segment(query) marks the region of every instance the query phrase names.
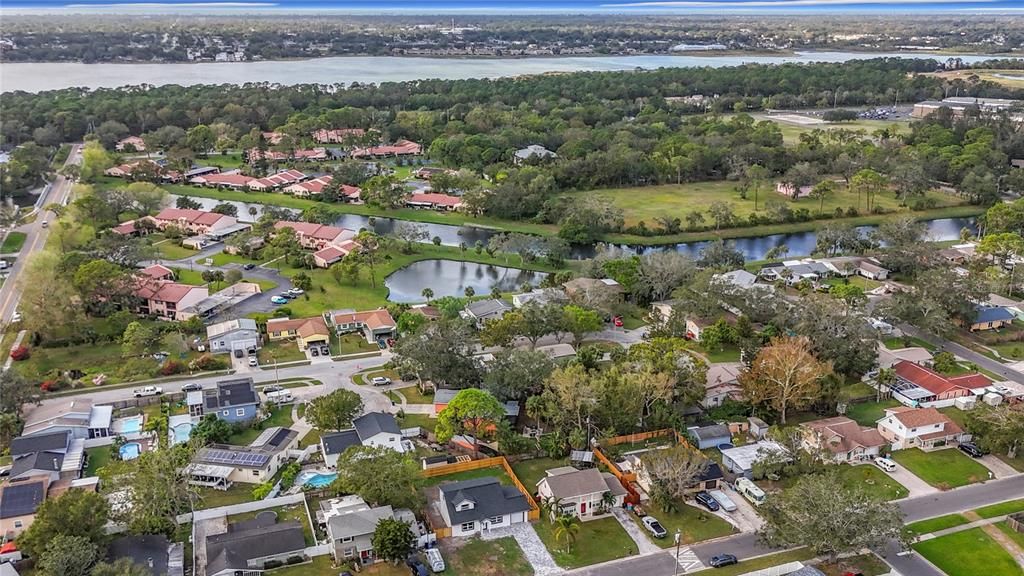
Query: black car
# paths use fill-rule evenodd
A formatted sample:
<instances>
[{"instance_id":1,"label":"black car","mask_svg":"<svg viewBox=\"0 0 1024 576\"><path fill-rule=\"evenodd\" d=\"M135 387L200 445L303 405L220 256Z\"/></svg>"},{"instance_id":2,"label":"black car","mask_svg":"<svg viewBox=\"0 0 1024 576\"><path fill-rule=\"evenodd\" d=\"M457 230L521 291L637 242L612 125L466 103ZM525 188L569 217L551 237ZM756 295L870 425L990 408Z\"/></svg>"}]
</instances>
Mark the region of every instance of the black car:
<instances>
[{"instance_id":1,"label":"black car","mask_svg":"<svg viewBox=\"0 0 1024 576\"><path fill-rule=\"evenodd\" d=\"M959 444L959 449L968 455L974 458L978 458L983 457L984 453L976 444L969 442Z\"/></svg>"},{"instance_id":2,"label":"black car","mask_svg":"<svg viewBox=\"0 0 1024 576\"><path fill-rule=\"evenodd\" d=\"M295 299L297 296L289 292L283 292L277 295L279 296L279 297L291 300L291 299Z\"/></svg>"},{"instance_id":3,"label":"black car","mask_svg":"<svg viewBox=\"0 0 1024 576\"><path fill-rule=\"evenodd\" d=\"M417 558L413 557L406 560L406 565L410 568L411 576L430 576L427 567Z\"/></svg>"},{"instance_id":4,"label":"black car","mask_svg":"<svg viewBox=\"0 0 1024 576\"><path fill-rule=\"evenodd\" d=\"M697 502L711 511L717 511L721 508L716 500L706 491L701 491L696 494L695 498Z\"/></svg>"},{"instance_id":5,"label":"black car","mask_svg":"<svg viewBox=\"0 0 1024 576\"><path fill-rule=\"evenodd\" d=\"M182 392L202 391L202 385L198 383L190 383L182 386Z\"/></svg>"},{"instance_id":6,"label":"black car","mask_svg":"<svg viewBox=\"0 0 1024 576\"><path fill-rule=\"evenodd\" d=\"M255 268L255 264L251 263L247 263L242 266L243 270L251 270Z\"/></svg>"},{"instance_id":7,"label":"black car","mask_svg":"<svg viewBox=\"0 0 1024 576\"><path fill-rule=\"evenodd\" d=\"M720 554L712 557L709 562L710 566L715 568L719 568L739 563L736 556L729 554Z\"/></svg>"}]
</instances>

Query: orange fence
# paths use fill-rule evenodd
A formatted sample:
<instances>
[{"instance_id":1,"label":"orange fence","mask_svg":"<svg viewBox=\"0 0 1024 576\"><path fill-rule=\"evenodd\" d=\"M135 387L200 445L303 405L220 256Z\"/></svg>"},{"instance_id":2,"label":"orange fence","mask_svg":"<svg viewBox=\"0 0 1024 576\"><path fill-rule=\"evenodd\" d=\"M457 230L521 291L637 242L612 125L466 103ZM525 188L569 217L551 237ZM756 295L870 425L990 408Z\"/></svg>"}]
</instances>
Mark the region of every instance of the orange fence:
<instances>
[{"instance_id":1,"label":"orange fence","mask_svg":"<svg viewBox=\"0 0 1024 576\"><path fill-rule=\"evenodd\" d=\"M530 507L527 517L530 522L539 519L540 510L533 498L532 494L521 482L508 462L504 457L494 457L455 463L431 468L421 471L422 475L428 478L449 475L467 471L488 468L501 467L519 491L525 496ZM435 535L439 538L449 537L451 533L450 528L435 529Z\"/></svg>"},{"instance_id":2,"label":"orange fence","mask_svg":"<svg viewBox=\"0 0 1024 576\"><path fill-rule=\"evenodd\" d=\"M668 436L675 436L678 441L685 441L679 433L673 429L662 429L646 432L642 432L610 438L611 439L602 440L602 444L609 445L614 445L641 442L653 438Z\"/></svg>"},{"instance_id":3,"label":"orange fence","mask_svg":"<svg viewBox=\"0 0 1024 576\"><path fill-rule=\"evenodd\" d=\"M634 484L636 480L636 472L624 472L603 453L599 447L594 447L593 451L598 460L605 465L627 491L626 502L635 505L640 504L640 496ZM677 443L689 446L687 439L675 429L662 429L653 431L644 432L610 438L601 442L606 445L613 446L621 444L629 444L641 442L652 438L667 437L673 437Z\"/></svg>"}]
</instances>

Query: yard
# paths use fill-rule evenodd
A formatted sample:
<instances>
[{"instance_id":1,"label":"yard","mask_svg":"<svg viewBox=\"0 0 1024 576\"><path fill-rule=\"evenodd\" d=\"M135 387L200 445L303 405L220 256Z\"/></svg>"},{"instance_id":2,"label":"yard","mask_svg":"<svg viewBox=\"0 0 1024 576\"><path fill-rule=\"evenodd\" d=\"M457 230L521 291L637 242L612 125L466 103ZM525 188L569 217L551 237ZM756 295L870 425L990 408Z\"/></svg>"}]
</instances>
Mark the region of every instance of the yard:
<instances>
[{"instance_id":1,"label":"yard","mask_svg":"<svg viewBox=\"0 0 1024 576\"><path fill-rule=\"evenodd\" d=\"M111 458L110 446L99 446L86 449L88 464L84 476L89 477L96 476L98 471L110 462Z\"/></svg>"},{"instance_id":2,"label":"yard","mask_svg":"<svg viewBox=\"0 0 1024 576\"><path fill-rule=\"evenodd\" d=\"M371 344L363 337L362 333L352 333L339 336L332 335L331 342L332 353L339 355L344 355L378 351L379 347L375 344Z\"/></svg>"},{"instance_id":3,"label":"yard","mask_svg":"<svg viewBox=\"0 0 1024 576\"><path fill-rule=\"evenodd\" d=\"M814 558L816 554L805 548L787 551L742 561L737 564L718 569L710 568L696 572L698 574L706 573L715 576L738 576L796 561L804 561Z\"/></svg>"},{"instance_id":4,"label":"yard","mask_svg":"<svg viewBox=\"0 0 1024 576\"><path fill-rule=\"evenodd\" d=\"M555 538L555 525L543 519L533 524L538 535L558 565L567 569L571 569L635 555L638 553L636 545L615 518L609 517L580 523L578 531L570 552L566 552L566 542Z\"/></svg>"},{"instance_id":5,"label":"yard","mask_svg":"<svg viewBox=\"0 0 1024 576\"><path fill-rule=\"evenodd\" d=\"M252 495L252 491L257 485L253 484L236 483L230 488L226 490L219 490L202 487L198 488L199 500L197 503L197 509L203 509L214 508L253 501Z\"/></svg>"},{"instance_id":6,"label":"yard","mask_svg":"<svg viewBox=\"0 0 1024 576\"><path fill-rule=\"evenodd\" d=\"M855 466L844 465L839 468L843 485L849 488L856 488L860 487L873 494L884 497L887 501L904 498L910 493L904 486L887 475L875 466L870 464L864 464Z\"/></svg>"},{"instance_id":7,"label":"yard","mask_svg":"<svg viewBox=\"0 0 1024 576\"><path fill-rule=\"evenodd\" d=\"M7 254L19 252L26 241L27 235L22 232L12 231L7 234L0 246L0 253Z\"/></svg>"},{"instance_id":8,"label":"yard","mask_svg":"<svg viewBox=\"0 0 1024 576\"><path fill-rule=\"evenodd\" d=\"M312 562L275 569L265 573L274 576L322 576L334 573L333 558L329 555L312 557ZM375 576L405 576L408 574L407 570L397 571L391 573L370 571L368 569L364 574Z\"/></svg>"},{"instance_id":9,"label":"yard","mask_svg":"<svg viewBox=\"0 0 1024 576\"><path fill-rule=\"evenodd\" d=\"M899 402L895 400L884 400L880 402L870 402L851 404L847 405L846 416L854 420L862 426L874 426L878 420L884 416L884 409L900 406Z\"/></svg>"},{"instance_id":10,"label":"yard","mask_svg":"<svg viewBox=\"0 0 1024 576\"><path fill-rule=\"evenodd\" d=\"M578 194L607 201L623 211L626 226L636 225L643 220L648 227L657 228L657 218L670 214L682 217L692 212L703 212L707 224L714 224L706 212L709 206L716 202L722 202L729 206L738 220L746 220L754 211L754 194L751 190L743 200L735 189L737 183L729 181L706 181L680 184L591 190L580 193L566 193L570 197ZM815 215L819 214L819 201L811 198L802 198L794 201L775 192L773 182L763 186L758 194L758 214L767 215L766 204L770 201L780 202L793 211L803 208ZM838 207L845 211L852 206L864 211L864 199L841 185L826 199L821 207L823 214L832 215ZM876 205L890 211L906 211L892 193L876 195ZM936 207L952 206L961 203L959 199L947 194L931 192L927 196L936 202Z\"/></svg>"},{"instance_id":11,"label":"yard","mask_svg":"<svg viewBox=\"0 0 1024 576\"><path fill-rule=\"evenodd\" d=\"M240 255L229 254L224 252L220 252L208 257L212 261L213 265L222 267L228 264L237 264L242 265L251 263L259 265L260 261L250 259Z\"/></svg>"},{"instance_id":12,"label":"yard","mask_svg":"<svg viewBox=\"0 0 1024 576\"><path fill-rule=\"evenodd\" d=\"M510 536L498 539L486 541L479 538L463 539L456 538L443 541L441 547L446 565L445 573L454 576L529 576L533 574L533 570L515 539Z\"/></svg>"},{"instance_id":13,"label":"yard","mask_svg":"<svg viewBox=\"0 0 1024 576\"><path fill-rule=\"evenodd\" d=\"M928 452L915 448L907 450L894 451L891 458L931 485L942 490L946 490L981 481L988 477L988 469L954 448Z\"/></svg>"},{"instance_id":14,"label":"yard","mask_svg":"<svg viewBox=\"0 0 1024 576\"><path fill-rule=\"evenodd\" d=\"M941 516L913 523L906 526L907 530L916 535L928 534L951 528L969 523L969 520L961 514L948 514L950 515Z\"/></svg>"},{"instance_id":15,"label":"yard","mask_svg":"<svg viewBox=\"0 0 1024 576\"><path fill-rule=\"evenodd\" d=\"M632 513L631 516L634 520L655 544L663 548L670 548L675 546L673 535L678 531L682 534L682 543L686 545L731 534L734 530L729 523L703 509L680 502L675 502L676 510L670 513L653 506L647 508L647 513L659 521L668 533L667 537L660 539L654 538L644 529L640 518Z\"/></svg>"},{"instance_id":16,"label":"yard","mask_svg":"<svg viewBox=\"0 0 1024 576\"><path fill-rule=\"evenodd\" d=\"M419 427L427 430L432 433L436 425L436 419L432 418L426 414L411 414L407 413L401 420L401 427L406 428Z\"/></svg>"},{"instance_id":17,"label":"yard","mask_svg":"<svg viewBox=\"0 0 1024 576\"><path fill-rule=\"evenodd\" d=\"M567 458L556 459L548 458L535 458L533 459L519 461L512 464L513 471L526 488L533 491L537 483L546 476L546 470L570 465Z\"/></svg>"},{"instance_id":18,"label":"yard","mask_svg":"<svg viewBox=\"0 0 1024 576\"><path fill-rule=\"evenodd\" d=\"M433 404L433 394L423 394L420 390L418 385L412 384L414 385L402 388L396 390L406 399L409 404ZM372 378L376 373L367 374L368 377Z\"/></svg>"},{"instance_id":19,"label":"yard","mask_svg":"<svg viewBox=\"0 0 1024 576\"><path fill-rule=\"evenodd\" d=\"M161 258L167 260L180 260L188 258L195 255L196 251L179 245L176 240L170 239L166 239L153 245L157 250Z\"/></svg>"},{"instance_id":20,"label":"yard","mask_svg":"<svg viewBox=\"0 0 1024 576\"><path fill-rule=\"evenodd\" d=\"M271 413L270 417L258 425L250 428L246 428L236 433L229 437L226 443L234 445L247 445L254 441L265 429L277 426L287 427L292 425L291 413L292 407L289 405L274 408Z\"/></svg>"},{"instance_id":21,"label":"yard","mask_svg":"<svg viewBox=\"0 0 1024 576\"><path fill-rule=\"evenodd\" d=\"M1019 546L1024 550L1024 533L1018 532L1012 529L1005 520L996 524L997 527Z\"/></svg>"},{"instance_id":22,"label":"yard","mask_svg":"<svg viewBox=\"0 0 1024 576\"><path fill-rule=\"evenodd\" d=\"M321 432L317 429L313 428L306 435L301 438L298 446L300 450L312 445L319 444L321 437Z\"/></svg>"},{"instance_id":23,"label":"yard","mask_svg":"<svg viewBox=\"0 0 1024 576\"><path fill-rule=\"evenodd\" d=\"M1021 574L1020 567L1009 553L979 527L913 544L913 548L949 576L975 576L981 574L988 576L1017 576Z\"/></svg>"},{"instance_id":24,"label":"yard","mask_svg":"<svg viewBox=\"0 0 1024 576\"><path fill-rule=\"evenodd\" d=\"M822 564L815 566L828 576L844 576L847 574L861 574L864 576L879 576L891 573L890 567L880 558L874 554L869 553L851 557L844 558L833 564Z\"/></svg>"},{"instance_id":25,"label":"yard","mask_svg":"<svg viewBox=\"0 0 1024 576\"><path fill-rule=\"evenodd\" d=\"M1010 501L1003 502L987 506L974 510L975 513L982 518L991 518L1014 513L1024 511L1024 498Z\"/></svg>"},{"instance_id":26,"label":"yard","mask_svg":"<svg viewBox=\"0 0 1024 576\"><path fill-rule=\"evenodd\" d=\"M921 347L931 351L935 351L935 346L921 339L914 337L908 337L892 337L882 340L885 347L891 350L900 349L910 347Z\"/></svg>"},{"instance_id":27,"label":"yard","mask_svg":"<svg viewBox=\"0 0 1024 576\"><path fill-rule=\"evenodd\" d=\"M275 360L280 363L293 361L306 360L306 354L299 349L295 340L285 339L286 340L265 341L263 346L257 354L262 366L272 366Z\"/></svg>"},{"instance_id":28,"label":"yard","mask_svg":"<svg viewBox=\"0 0 1024 576\"><path fill-rule=\"evenodd\" d=\"M298 504L286 505L262 510L231 515L227 517L228 522L234 523L255 518L259 513L270 511L277 513L277 522L298 521L302 524L306 545L311 546L315 545L315 539L306 509L303 504L299 503Z\"/></svg>"},{"instance_id":29,"label":"yard","mask_svg":"<svg viewBox=\"0 0 1024 576\"><path fill-rule=\"evenodd\" d=\"M469 470L452 474L430 477L425 479L424 485L429 486L439 485L443 483L456 482L487 477L496 477L502 485L511 485L513 480L506 474L503 468L499 467L491 467L473 470Z\"/></svg>"}]
</instances>

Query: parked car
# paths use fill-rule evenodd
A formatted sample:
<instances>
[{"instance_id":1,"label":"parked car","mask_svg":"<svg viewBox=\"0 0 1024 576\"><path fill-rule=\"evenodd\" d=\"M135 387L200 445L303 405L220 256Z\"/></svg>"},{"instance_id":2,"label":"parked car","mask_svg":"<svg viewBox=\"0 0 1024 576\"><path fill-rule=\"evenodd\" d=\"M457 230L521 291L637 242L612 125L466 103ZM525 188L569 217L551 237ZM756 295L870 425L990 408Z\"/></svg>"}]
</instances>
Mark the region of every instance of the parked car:
<instances>
[{"instance_id":1,"label":"parked car","mask_svg":"<svg viewBox=\"0 0 1024 576\"><path fill-rule=\"evenodd\" d=\"M896 463L892 460L887 458L881 457L876 457L873 461L876 466L887 472L894 472L896 469Z\"/></svg>"},{"instance_id":2,"label":"parked car","mask_svg":"<svg viewBox=\"0 0 1024 576\"><path fill-rule=\"evenodd\" d=\"M737 507L734 501L722 490L710 490L709 494L720 506L724 510L727 512L732 512L737 510Z\"/></svg>"},{"instance_id":3,"label":"parked car","mask_svg":"<svg viewBox=\"0 0 1024 576\"><path fill-rule=\"evenodd\" d=\"M417 558L414 557L407 559L406 563L409 568L412 576L430 576L427 567Z\"/></svg>"},{"instance_id":4,"label":"parked car","mask_svg":"<svg viewBox=\"0 0 1024 576\"><path fill-rule=\"evenodd\" d=\"M151 386L146 386L146 387L134 389L133 392L133 396L136 398L140 398L146 396L158 396L163 394L163 391L161 387Z\"/></svg>"},{"instance_id":5,"label":"parked car","mask_svg":"<svg viewBox=\"0 0 1024 576\"><path fill-rule=\"evenodd\" d=\"M380 386L389 385L393 382L390 378L381 376L371 378L371 384L374 386Z\"/></svg>"},{"instance_id":6,"label":"parked car","mask_svg":"<svg viewBox=\"0 0 1024 576\"><path fill-rule=\"evenodd\" d=\"M287 303L289 299L278 296L273 296L270 301L274 304L278 304L278 305Z\"/></svg>"},{"instance_id":7,"label":"parked car","mask_svg":"<svg viewBox=\"0 0 1024 576\"><path fill-rule=\"evenodd\" d=\"M250 356L248 361L248 365L251 367L255 367L259 366L257 357L253 356Z\"/></svg>"},{"instance_id":8,"label":"parked car","mask_svg":"<svg viewBox=\"0 0 1024 576\"><path fill-rule=\"evenodd\" d=\"M979 458L984 456L984 452L975 444L971 442L967 442L959 444L959 449L965 453L973 458Z\"/></svg>"},{"instance_id":9,"label":"parked car","mask_svg":"<svg viewBox=\"0 0 1024 576\"><path fill-rule=\"evenodd\" d=\"M247 270L245 271L251 270L255 268L255 264L251 263L247 263L242 266L243 270Z\"/></svg>"},{"instance_id":10,"label":"parked car","mask_svg":"<svg viewBox=\"0 0 1024 576\"><path fill-rule=\"evenodd\" d=\"M300 288L293 287L288 290L288 293L294 296L298 296L304 294L304 290Z\"/></svg>"},{"instance_id":11,"label":"parked car","mask_svg":"<svg viewBox=\"0 0 1024 576\"><path fill-rule=\"evenodd\" d=\"M321 346L320 348L320 352L322 356L330 356L331 352L329 346Z\"/></svg>"},{"instance_id":12,"label":"parked car","mask_svg":"<svg viewBox=\"0 0 1024 576\"><path fill-rule=\"evenodd\" d=\"M428 548L425 552L427 562L430 566L431 571L435 573L442 572L446 569L445 563L442 555L439 549L435 548Z\"/></svg>"},{"instance_id":13,"label":"parked car","mask_svg":"<svg viewBox=\"0 0 1024 576\"><path fill-rule=\"evenodd\" d=\"M376 342L381 350L386 350L387 346L386 341L382 339L381 339Z\"/></svg>"},{"instance_id":14,"label":"parked car","mask_svg":"<svg viewBox=\"0 0 1024 576\"><path fill-rule=\"evenodd\" d=\"M739 563L736 556L729 554L720 554L712 557L709 562L710 566L715 568L719 568Z\"/></svg>"},{"instance_id":15,"label":"parked car","mask_svg":"<svg viewBox=\"0 0 1024 576\"><path fill-rule=\"evenodd\" d=\"M244 351L241 349L235 349L233 352L234 357L237 358L242 358L244 355Z\"/></svg>"},{"instance_id":16,"label":"parked car","mask_svg":"<svg viewBox=\"0 0 1024 576\"><path fill-rule=\"evenodd\" d=\"M266 393L275 392L279 391L284 390L283 386L278 385L274 384L276 385L269 385L264 387L263 390Z\"/></svg>"},{"instance_id":17,"label":"parked car","mask_svg":"<svg viewBox=\"0 0 1024 576\"><path fill-rule=\"evenodd\" d=\"M44 220L41 224L42 228L48 228L48 221Z\"/></svg>"},{"instance_id":18,"label":"parked car","mask_svg":"<svg viewBox=\"0 0 1024 576\"><path fill-rule=\"evenodd\" d=\"M186 392L201 391L202 389L202 385L198 383L190 383L185 385L181 388L182 392Z\"/></svg>"},{"instance_id":19,"label":"parked car","mask_svg":"<svg viewBox=\"0 0 1024 576\"><path fill-rule=\"evenodd\" d=\"M666 530L653 516L644 516L642 520L644 528L651 532L654 537L659 539L664 538L667 534Z\"/></svg>"},{"instance_id":20,"label":"parked car","mask_svg":"<svg viewBox=\"0 0 1024 576\"><path fill-rule=\"evenodd\" d=\"M623 321L621 316L616 316L614 317L613 318L613 323L615 327L623 327Z\"/></svg>"},{"instance_id":21,"label":"parked car","mask_svg":"<svg viewBox=\"0 0 1024 576\"><path fill-rule=\"evenodd\" d=\"M298 296L289 292L283 292L278 295L278 296L287 300L295 299Z\"/></svg>"},{"instance_id":22,"label":"parked car","mask_svg":"<svg viewBox=\"0 0 1024 576\"><path fill-rule=\"evenodd\" d=\"M711 511L718 511L720 508L719 504L715 500L706 490L696 493L695 498L697 502Z\"/></svg>"},{"instance_id":23,"label":"parked car","mask_svg":"<svg viewBox=\"0 0 1024 576\"><path fill-rule=\"evenodd\" d=\"M247 354L251 355L255 355L257 352L256 348L255 347L251 347L247 349Z\"/></svg>"}]
</instances>

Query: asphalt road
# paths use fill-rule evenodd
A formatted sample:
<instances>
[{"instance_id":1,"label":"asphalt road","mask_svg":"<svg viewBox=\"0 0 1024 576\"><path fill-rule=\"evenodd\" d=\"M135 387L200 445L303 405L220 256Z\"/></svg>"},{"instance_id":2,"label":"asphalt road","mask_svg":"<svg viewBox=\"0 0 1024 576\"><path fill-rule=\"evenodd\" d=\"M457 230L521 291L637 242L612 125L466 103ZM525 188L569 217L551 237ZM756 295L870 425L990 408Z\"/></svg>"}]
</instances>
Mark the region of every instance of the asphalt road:
<instances>
[{"instance_id":1,"label":"asphalt road","mask_svg":"<svg viewBox=\"0 0 1024 576\"><path fill-rule=\"evenodd\" d=\"M906 517L908 523L933 517L970 510L986 505L1024 497L1024 474L1000 480L994 480L932 495L902 500L899 504ZM675 573L676 565L673 550L651 555L635 557L612 563L576 570L571 573L589 576L625 576L629 575L658 576L669 576ZM759 544L756 534L742 533L728 538L692 546L691 549L706 566L712 556L720 554L733 554L742 560L748 558L780 551ZM894 568L905 576L943 576L915 552L901 556L893 543L884 550L880 551Z\"/></svg>"},{"instance_id":2,"label":"asphalt road","mask_svg":"<svg viewBox=\"0 0 1024 576\"><path fill-rule=\"evenodd\" d=\"M938 347L942 350L950 352L1008 380L1017 382L1024 383L1024 373L1012 369L1002 363L942 337L926 333L913 326L907 325L899 325L900 330L907 334L924 340Z\"/></svg>"},{"instance_id":3,"label":"asphalt road","mask_svg":"<svg viewBox=\"0 0 1024 576\"><path fill-rule=\"evenodd\" d=\"M44 247L50 232L49 228L43 227L43 223L57 220L52 212L41 210L34 222L14 229L26 233L26 240L17 258L11 267L6 281L0 289L0 323L5 325L10 322L20 300L21 292L17 284L17 279L26 262L31 254L40 250ZM73 182L62 176L58 175L46 193L46 197L41 202L40 206L46 206L54 203L63 204L69 196ZM81 162L80 144L73 144L64 166Z\"/></svg>"}]
</instances>

